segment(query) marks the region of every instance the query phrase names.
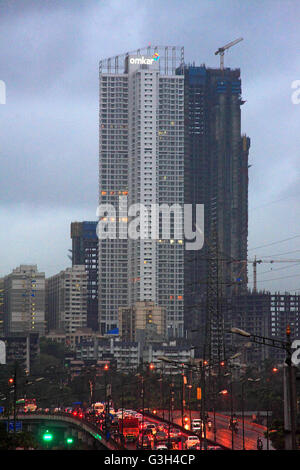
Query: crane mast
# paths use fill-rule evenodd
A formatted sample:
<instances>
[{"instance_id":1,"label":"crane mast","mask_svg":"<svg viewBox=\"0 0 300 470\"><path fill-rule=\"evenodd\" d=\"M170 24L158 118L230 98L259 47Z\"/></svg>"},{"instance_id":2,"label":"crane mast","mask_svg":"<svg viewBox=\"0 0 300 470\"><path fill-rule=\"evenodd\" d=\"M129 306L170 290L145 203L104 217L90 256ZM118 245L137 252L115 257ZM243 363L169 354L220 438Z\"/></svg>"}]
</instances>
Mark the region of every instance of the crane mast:
<instances>
[{"instance_id":1,"label":"crane mast","mask_svg":"<svg viewBox=\"0 0 300 470\"><path fill-rule=\"evenodd\" d=\"M243 38L239 38L219 48L215 53L215 55L220 55L220 69L223 70L224 70L224 58L225 50L226 50L235 45L243 40Z\"/></svg>"}]
</instances>

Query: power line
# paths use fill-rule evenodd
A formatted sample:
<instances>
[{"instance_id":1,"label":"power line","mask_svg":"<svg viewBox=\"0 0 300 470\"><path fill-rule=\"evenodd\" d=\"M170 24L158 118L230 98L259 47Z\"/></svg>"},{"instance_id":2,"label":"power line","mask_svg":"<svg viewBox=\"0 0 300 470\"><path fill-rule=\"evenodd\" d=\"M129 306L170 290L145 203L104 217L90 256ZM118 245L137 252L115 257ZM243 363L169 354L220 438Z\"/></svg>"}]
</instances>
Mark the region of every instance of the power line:
<instances>
[{"instance_id":1,"label":"power line","mask_svg":"<svg viewBox=\"0 0 300 470\"><path fill-rule=\"evenodd\" d=\"M276 268L274 269L270 268L270 270L262 272L259 274L261 275L265 273L268 273L280 270L292 268L300 264L300 263L294 263L296 264L285 266L286 267Z\"/></svg>"},{"instance_id":2,"label":"power line","mask_svg":"<svg viewBox=\"0 0 300 470\"><path fill-rule=\"evenodd\" d=\"M286 252L280 253L278 253L270 255L262 255L259 257L263 258L274 257L283 255L290 254L298 252L300 252L300 250L295 250Z\"/></svg>"},{"instance_id":3,"label":"power line","mask_svg":"<svg viewBox=\"0 0 300 470\"><path fill-rule=\"evenodd\" d=\"M252 207L254 208L249 208L249 212L253 210L259 209L259 208L263 207L268 206L275 203L280 202L287 199L299 196L299 194L294 194L296 195L291 195L275 200L265 203L262 204L258 206Z\"/></svg>"},{"instance_id":4,"label":"power line","mask_svg":"<svg viewBox=\"0 0 300 470\"><path fill-rule=\"evenodd\" d=\"M272 279L263 279L256 282L271 282L277 280L286 279L291 278L300 277L300 274L296 275L294 275L281 277ZM249 281L249 283L253 284L253 281Z\"/></svg>"},{"instance_id":5,"label":"power line","mask_svg":"<svg viewBox=\"0 0 300 470\"><path fill-rule=\"evenodd\" d=\"M291 240L297 238L299 238L300 236L300 235L296 235L296 236L285 239L270 243L270 244L263 245L252 248L251 248L247 251L250 251L261 248L266 247L280 243Z\"/></svg>"}]
</instances>

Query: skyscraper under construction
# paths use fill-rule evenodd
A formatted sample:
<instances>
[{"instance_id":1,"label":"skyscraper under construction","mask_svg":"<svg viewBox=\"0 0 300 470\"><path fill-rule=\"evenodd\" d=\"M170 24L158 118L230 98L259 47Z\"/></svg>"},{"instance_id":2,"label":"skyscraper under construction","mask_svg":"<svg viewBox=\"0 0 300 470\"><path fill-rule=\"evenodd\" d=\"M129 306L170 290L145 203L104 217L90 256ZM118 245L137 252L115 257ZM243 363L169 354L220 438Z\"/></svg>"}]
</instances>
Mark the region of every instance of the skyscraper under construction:
<instances>
[{"instance_id":1,"label":"skyscraper under construction","mask_svg":"<svg viewBox=\"0 0 300 470\"><path fill-rule=\"evenodd\" d=\"M248 215L248 154L251 140L241 133L241 107L244 103L241 96L240 69L214 69L194 65L184 67L185 98L185 204L204 204L204 247L198 251L185 251L185 329L189 331L194 328L199 330L198 344L209 345L211 357L216 349L223 347L223 323L219 300L222 296L229 296L233 293L240 293L247 288L247 263L240 261L247 259Z\"/></svg>"}]
</instances>

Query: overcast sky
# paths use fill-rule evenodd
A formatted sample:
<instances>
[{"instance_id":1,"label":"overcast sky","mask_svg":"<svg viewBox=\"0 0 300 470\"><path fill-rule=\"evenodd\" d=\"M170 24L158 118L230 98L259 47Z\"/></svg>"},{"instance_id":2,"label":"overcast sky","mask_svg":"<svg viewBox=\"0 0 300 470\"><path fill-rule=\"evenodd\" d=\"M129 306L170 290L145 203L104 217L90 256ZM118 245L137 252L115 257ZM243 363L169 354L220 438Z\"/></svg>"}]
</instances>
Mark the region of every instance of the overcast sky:
<instances>
[{"instance_id":1,"label":"overcast sky","mask_svg":"<svg viewBox=\"0 0 300 470\"><path fill-rule=\"evenodd\" d=\"M0 153L1 157L0 176L0 275L6 274L21 263L34 263L49 276L70 265L67 250L71 248L70 221L96 220L98 169L98 60L149 45L184 45L185 61L215 67L219 65L219 57L214 55L217 48L239 37L245 39L225 54L225 66L241 69L243 96L246 102L242 109L242 131L251 137L249 181L249 256L289 259L299 259L299 263L262 264L258 268L258 286L262 289L300 291L300 106L292 103L292 82L300 79L300 31L299 24L300 2L296 0L111 0L0 0L0 79L7 83L6 105L0 105Z\"/></svg>"}]
</instances>

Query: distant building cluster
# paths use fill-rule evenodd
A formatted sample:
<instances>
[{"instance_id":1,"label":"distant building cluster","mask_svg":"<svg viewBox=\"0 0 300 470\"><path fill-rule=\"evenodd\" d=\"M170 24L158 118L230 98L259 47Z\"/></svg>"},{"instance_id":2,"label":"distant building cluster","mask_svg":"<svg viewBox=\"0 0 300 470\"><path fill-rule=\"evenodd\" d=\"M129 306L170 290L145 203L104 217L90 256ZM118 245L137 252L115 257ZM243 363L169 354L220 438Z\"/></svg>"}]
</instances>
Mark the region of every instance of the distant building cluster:
<instances>
[{"instance_id":1,"label":"distant building cluster","mask_svg":"<svg viewBox=\"0 0 300 470\"><path fill-rule=\"evenodd\" d=\"M248 161L250 138L241 134L241 107L245 102L242 98L240 70L208 68L184 63L183 48L173 47L150 47L100 61L99 122L99 221L71 222L71 266L48 278L34 265L21 265L0 280L0 339L6 343L6 361L22 360L27 367L38 353L39 338L44 337L66 345L72 353L74 375L86 361L109 361L119 369L134 369L142 362L160 363L161 355L184 361L204 357L208 349L217 356L219 346L230 352L237 346L236 339L228 332L233 326L261 336L284 338L287 322L291 327L294 337L299 336L300 320L300 295L250 291L247 287L248 191ZM192 209L192 232L198 231L196 205L204 205L204 244L201 250L186 250L185 232L180 239L174 235L182 228L182 222L171 216L169 237L163 237L161 213L157 219L158 238L153 239L145 233L149 215L139 213L140 237L128 237L127 227L134 215L120 207L121 197L127 209L138 203L148 210L154 205L190 205ZM282 352L243 343L242 347L243 361L256 364L270 357L282 361ZM111 222L116 229L115 236L98 235L98 223ZM104 206L117 208L114 218L102 211ZM207 349L207 341L213 346Z\"/></svg>"}]
</instances>

